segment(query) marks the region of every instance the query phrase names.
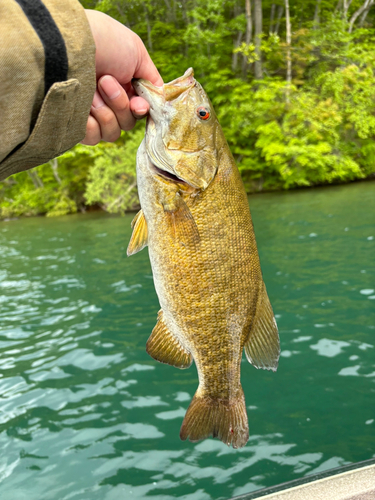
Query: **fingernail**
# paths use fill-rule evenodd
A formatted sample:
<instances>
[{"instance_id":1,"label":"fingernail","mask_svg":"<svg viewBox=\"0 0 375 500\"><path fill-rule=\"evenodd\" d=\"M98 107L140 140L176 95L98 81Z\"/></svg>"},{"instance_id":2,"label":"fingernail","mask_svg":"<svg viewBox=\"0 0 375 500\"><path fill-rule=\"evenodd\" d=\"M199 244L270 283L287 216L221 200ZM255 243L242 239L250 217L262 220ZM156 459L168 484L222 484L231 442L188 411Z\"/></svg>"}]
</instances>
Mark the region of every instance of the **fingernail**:
<instances>
[{"instance_id":1,"label":"fingernail","mask_svg":"<svg viewBox=\"0 0 375 500\"><path fill-rule=\"evenodd\" d=\"M103 91L108 97L110 99L114 99L119 96L121 91L120 90L119 85L116 80L115 80L110 76L104 76L100 81L100 86Z\"/></svg>"},{"instance_id":2,"label":"fingernail","mask_svg":"<svg viewBox=\"0 0 375 500\"><path fill-rule=\"evenodd\" d=\"M100 108L105 104L97 90L95 92L93 100L92 105L95 109L99 109Z\"/></svg>"}]
</instances>

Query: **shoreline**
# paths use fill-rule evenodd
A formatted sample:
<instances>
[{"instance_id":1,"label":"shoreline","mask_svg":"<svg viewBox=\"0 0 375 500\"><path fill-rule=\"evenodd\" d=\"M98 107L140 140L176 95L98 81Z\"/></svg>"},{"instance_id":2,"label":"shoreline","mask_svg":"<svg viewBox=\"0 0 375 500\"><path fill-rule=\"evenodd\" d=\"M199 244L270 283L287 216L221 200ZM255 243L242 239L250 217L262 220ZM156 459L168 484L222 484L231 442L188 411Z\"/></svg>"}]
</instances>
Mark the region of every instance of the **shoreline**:
<instances>
[{"instance_id":1,"label":"shoreline","mask_svg":"<svg viewBox=\"0 0 375 500\"><path fill-rule=\"evenodd\" d=\"M310 186L302 186L289 189L269 189L247 192L247 196L250 197L257 195L289 193L299 193L305 191L319 189L336 188L356 184L362 183L375 182L375 174L373 174L363 179L358 179L348 182L316 185ZM125 211L123 214L119 213L109 213L98 205L86 206L84 210L78 210L77 212L54 216L48 218L53 218L90 213L101 213L114 216L122 216L128 214L136 214L140 209L140 205L133 209ZM40 214L28 215L23 215L12 217L8 217L0 218L0 222L9 222L26 218L31 218L38 217L43 218L47 217L45 212Z\"/></svg>"}]
</instances>

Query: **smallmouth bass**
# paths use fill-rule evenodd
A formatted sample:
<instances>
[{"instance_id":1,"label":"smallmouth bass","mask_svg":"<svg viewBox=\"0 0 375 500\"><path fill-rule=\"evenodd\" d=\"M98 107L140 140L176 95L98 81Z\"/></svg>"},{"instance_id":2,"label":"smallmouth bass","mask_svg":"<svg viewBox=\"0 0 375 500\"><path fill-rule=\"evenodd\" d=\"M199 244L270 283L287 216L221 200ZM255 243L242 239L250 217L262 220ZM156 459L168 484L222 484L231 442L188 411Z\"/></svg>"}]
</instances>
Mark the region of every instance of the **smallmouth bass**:
<instances>
[{"instance_id":1,"label":"smallmouth bass","mask_svg":"<svg viewBox=\"0 0 375 500\"><path fill-rule=\"evenodd\" d=\"M199 385L183 421L180 433L181 440L189 439L194 442L212 436L235 448L244 447L249 437L248 423L244 395L240 381L240 367L243 348L249 362L256 367L276 371L280 352L278 329L262 276L247 196L239 173L211 103L190 68L183 76L161 87L156 87L146 80L132 81L136 92L150 103L150 112L147 119L146 134L137 154L137 178L141 209L132 222L133 233L128 248L128 255L132 255L148 245L155 286L161 307L156 325L146 345L147 352L156 360L180 368L188 368L195 360L199 378Z\"/></svg>"}]
</instances>

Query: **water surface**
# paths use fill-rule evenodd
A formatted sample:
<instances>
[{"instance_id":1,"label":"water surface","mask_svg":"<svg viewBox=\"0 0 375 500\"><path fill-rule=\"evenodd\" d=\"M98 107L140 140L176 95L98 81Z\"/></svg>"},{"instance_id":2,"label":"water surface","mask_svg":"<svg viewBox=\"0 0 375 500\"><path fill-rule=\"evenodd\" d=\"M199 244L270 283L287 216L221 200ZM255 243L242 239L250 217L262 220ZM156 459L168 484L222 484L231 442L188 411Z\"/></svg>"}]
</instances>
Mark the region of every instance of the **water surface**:
<instances>
[{"instance_id":1,"label":"water surface","mask_svg":"<svg viewBox=\"0 0 375 500\"><path fill-rule=\"evenodd\" d=\"M144 350L159 309L146 250L130 258L125 257L132 216L112 217L99 213L50 219L34 218L0 223L0 499L5 500L115 500L133 498L200 500L225 499L344 464L374 457L375 449L374 424L375 246L375 183L362 183L339 187L251 196L250 201L264 277L280 330L282 353L278 373L258 372L243 359L242 378L249 416L250 439L246 447L237 451L212 438L196 444L179 441L179 429L185 412L198 384L195 366L183 371L153 361Z\"/></svg>"}]
</instances>

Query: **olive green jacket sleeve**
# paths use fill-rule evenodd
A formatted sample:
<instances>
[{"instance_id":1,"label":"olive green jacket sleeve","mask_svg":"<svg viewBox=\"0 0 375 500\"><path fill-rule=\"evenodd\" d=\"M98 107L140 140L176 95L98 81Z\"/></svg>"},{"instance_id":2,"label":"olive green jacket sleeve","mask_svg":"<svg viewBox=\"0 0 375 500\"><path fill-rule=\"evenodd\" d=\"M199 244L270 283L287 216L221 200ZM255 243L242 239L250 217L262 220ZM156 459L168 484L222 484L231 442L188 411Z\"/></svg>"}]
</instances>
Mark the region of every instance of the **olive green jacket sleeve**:
<instances>
[{"instance_id":1,"label":"olive green jacket sleeve","mask_svg":"<svg viewBox=\"0 0 375 500\"><path fill-rule=\"evenodd\" d=\"M66 151L84 138L87 120L96 86L95 69L95 45L84 10L77 0L0 0L0 180L16 173L44 163ZM66 71L58 53L53 49L56 39L60 40L60 52L65 54ZM35 5L43 11L41 17L39 12L31 12ZM39 19L44 17L48 21L40 24ZM58 77L65 74L63 81Z\"/></svg>"}]
</instances>

